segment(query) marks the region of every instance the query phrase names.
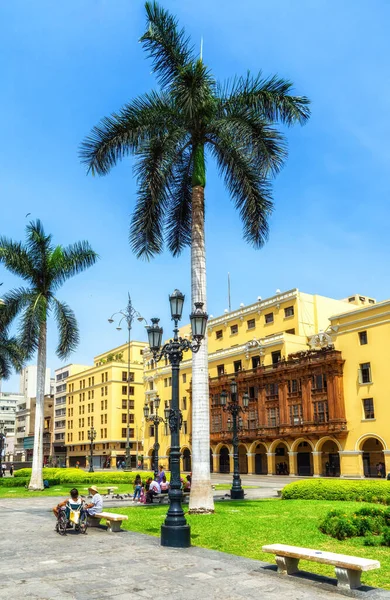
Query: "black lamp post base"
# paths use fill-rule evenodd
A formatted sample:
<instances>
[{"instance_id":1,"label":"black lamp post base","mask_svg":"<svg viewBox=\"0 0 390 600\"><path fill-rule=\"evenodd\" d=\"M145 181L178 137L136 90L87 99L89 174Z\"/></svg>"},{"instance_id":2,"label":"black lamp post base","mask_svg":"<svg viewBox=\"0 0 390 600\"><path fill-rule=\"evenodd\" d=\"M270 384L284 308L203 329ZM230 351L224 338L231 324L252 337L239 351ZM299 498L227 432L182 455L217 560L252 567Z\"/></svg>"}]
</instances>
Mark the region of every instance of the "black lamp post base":
<instances>
[{"instance_id":1,"label":"black lamp post base","mask_svg":"<svg viewBox=\"0 0 390 600\"><path fill-rule=\"evenodd\" d=\"M93 467L90 467L88 472L91 473L95 472L94 471Z\"/></svg>"},{"instance_id":2,"label":"black lamp post base","mask_svg":"<svg viewBox=\"0 0 390 600\"><path fill-rule=\"evenodd\" d=\"M240 500L244 499L244 490L242 489L237 489L237 490L232 488L231 491L231 499L236 500Z\"/></svg>"},{"instance_id":3,"label":"black lamp post base","mask_svg":"<svg viewBox=\"0 0 390 600\"><path fill-rule=\"evenodd\" d=\"M186 548L191 546L190 531L190 526L188 525L174 527L170 526L162 525L161 528L161 545L163 546L181 548Z\"/></svg>"}]
</instances>

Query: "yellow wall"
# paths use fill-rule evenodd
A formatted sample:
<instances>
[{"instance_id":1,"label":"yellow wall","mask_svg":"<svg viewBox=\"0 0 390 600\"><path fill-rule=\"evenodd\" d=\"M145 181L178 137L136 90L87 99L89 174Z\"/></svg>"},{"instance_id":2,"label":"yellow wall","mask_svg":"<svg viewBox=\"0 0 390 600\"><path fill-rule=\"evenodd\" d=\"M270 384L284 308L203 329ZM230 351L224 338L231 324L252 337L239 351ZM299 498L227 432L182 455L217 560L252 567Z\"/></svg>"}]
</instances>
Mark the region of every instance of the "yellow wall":
<instances>
[{"instance_id":1,"label":"yellow wall","mask_svg":"<svg viewBox=\"0 0 390 600\"><path fill-rule=\"evenodd\" d=\"M127 403L126 382L122 378L122 373L126 380L127 371L128 348L126 344L95 357L94 366L68 378L67 383L66 422L65 443L70 464L77 457L83 465L84 458L89 456L90 451L88 431L92 425L96 431L94 454L102 458L111 457L111 465L115 466L117 456L124 457L125 451L127 423ZM130 440L133 445L131 453L135 458L137 453L136 448L137 436L139 441L139 456L143 453L141 446L144 392L142 351L145 345L143 342L132 342L130 372L134 374L134 381L130 383L131 390L130 405L133 424L130 419L130 429L135 430Z\"/></svg>"}]
</instances>

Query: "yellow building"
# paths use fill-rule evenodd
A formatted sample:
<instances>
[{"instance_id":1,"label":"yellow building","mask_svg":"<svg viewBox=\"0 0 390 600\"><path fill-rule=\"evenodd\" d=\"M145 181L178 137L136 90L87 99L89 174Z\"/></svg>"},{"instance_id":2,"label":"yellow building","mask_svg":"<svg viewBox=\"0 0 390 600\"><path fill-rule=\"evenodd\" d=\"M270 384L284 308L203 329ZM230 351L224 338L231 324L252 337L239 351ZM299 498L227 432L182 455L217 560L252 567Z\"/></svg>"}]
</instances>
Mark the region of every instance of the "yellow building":
<instances>
[{"instance_id":1,"label":"yellow building","mask_svg":"<svg viewBox=\"0 0 390 600\"><path fill-rule=\"evenodd\" d=\"M330 322L336 348L340 350L345 361L344 370L344 394L348 434L340 450L342 474L349 477L378 475L377 465L384 464L385 468L381 470L381 475L390 472L390 430L389 426L390 414L389 396L390 388L388 377L388 346L390 338L390 299L376 304L371 299L370 303L347 314L338 314L331 317Z\"/></svg>"},{"instance_id":2,"label":"yellow building","mask_svg":"<svg viewBox=\"0 0 390 600\"><path fill-rule=\"evenodd\" d=\"M96 438L94 442L94 467L115 467L117 462L125 459L128 419L129 410L129 422L132 466L136 466L143 453L142 437L144 394L143 365L143 350L146 343L133 341L130 347L130 383L127 389L128 367L128 345L124 344L110 351L95 357L93 366L67 378L65 443L67 450L67 465L74 466L78 461L82 467L88 465L90 450L88 432L92 426L96 432ZM129 407L126 405L129 392Z\"/></svg>"},{"instance_id":3,"label":"yellow building","mask_svg":"<svg viewBox=\"0 0 390 600\"><path fill-rule=\"evenodd\" d=\"M333 422L328 426L326 390L326 371L342 368L340 354L329 355L322 361L323 353L310 359L313 364L312 373L301 375L298 371L301 362L295 357L292 361L288 359L300 352L311 352L309 342L320 332L329 326L329 317L334 313L352 311L363 302L359 298L339 300L304 293L294 289L263 300L259 298L255 303L217 317L210 317L208 324L208 337L211 415L210 461L213 471L228 472L233 470L231 436L227 429L227 420L218 403L219 395L233 377L239 382L239 393L248 392L251 400L240 447L240 463L242 472L278 473L283 462L291 474L319 474L326 466L327 458L310 452L321 440L330 442L325 450L333 450L333 440L329 437L330 425L342 438L346 426L344 417L337 417L342 399L342 389L336 392L334 402L338 412L332 415ZM181 438L182 470L191 470L191 377L192 356L188 353L181 364L180 381L180 402L183 415L183 425ZM156 365L150 353L144 352L146 395L153 409L153 396L159 394L162 410L171 398L171 369L167 361ZM160 426L159 436L160 448L160 462L168 467L170 440L166 426ZM145 431L145 457L153 458L154 427L147 427ZM313 395L308 387L313 377L318 388ZM180 335L190 335L190 325L181 328ZM324 418L326 423L313 423Z\"/></svg>"}]
</instances>

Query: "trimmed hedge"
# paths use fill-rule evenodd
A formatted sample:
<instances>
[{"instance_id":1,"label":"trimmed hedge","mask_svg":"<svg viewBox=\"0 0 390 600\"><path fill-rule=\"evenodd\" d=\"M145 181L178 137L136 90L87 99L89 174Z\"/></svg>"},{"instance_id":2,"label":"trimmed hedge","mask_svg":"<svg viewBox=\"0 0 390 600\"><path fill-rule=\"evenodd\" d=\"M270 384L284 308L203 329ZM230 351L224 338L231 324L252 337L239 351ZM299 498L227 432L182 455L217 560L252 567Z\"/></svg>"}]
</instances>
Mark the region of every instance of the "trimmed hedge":
<instances>
[{"instance_id":1,"label":"trimmed hedge","mask_svg":"<svg viewBox=\"0 0 390 600\"><path fill-rule=\"evenodd\" d=\"M65 469L43 468L43 480L47 479L50 485L67 484L72 484L75 486L83 484L127 484L132 485L138 473L144 481L148 477L152 477L154 473L145 471L121 472L99 472L91 473L78 469L73 468ZM31 478L31 469L26 469L15 470L15 476L14 481L18 478Z\"/></svg>"},{"instance_id":2,"label":"trimmed hedge","mask_svg":"<svg viewBox=\"0 0 390 600\"><path fill-rule=\"evenodd\" d=\"M390 504L390 483L386 480L348 480L326 479L316 479L293 482L289 484L282 489L282 500L319 500L342 501L356 501L386 504Z\"/></svg>"},{"instance_id":3,"label":"trimmed hedge","mask_svg":"<svg viewBox=\"0 0 390 600\"><path fill-rule=\"evenodd\" d=\"M9 488L16 487L23 487L28 484L29 480L29 478L21 478L21 477L17 479L12 477L3 478L5 477L1 478L0 479L0 487L5 487Z\"/></svg>"}]
</instances>

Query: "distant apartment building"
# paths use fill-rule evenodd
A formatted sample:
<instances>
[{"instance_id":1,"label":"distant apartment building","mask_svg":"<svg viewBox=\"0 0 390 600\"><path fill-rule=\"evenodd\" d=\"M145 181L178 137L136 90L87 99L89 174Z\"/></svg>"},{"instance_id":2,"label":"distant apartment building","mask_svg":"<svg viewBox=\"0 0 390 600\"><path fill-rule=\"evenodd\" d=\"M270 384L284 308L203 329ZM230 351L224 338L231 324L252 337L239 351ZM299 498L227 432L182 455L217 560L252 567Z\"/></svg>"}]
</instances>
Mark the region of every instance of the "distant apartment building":
<instances>
[{"instance_id":1,"label":"distant apartment building","mask_svg":"<svg viewBox=\"0 0 390 600\"><path fill-rule=\"evenodd\" d=\"M31 365L22 369L20 376L19 392L24 396L28 398L32 398L36 397L37 387L37 365ZM49 378L51 373L50 368L46 368L45 385L45 395L49 395L53 393L52 389L51 389L55 381Z\"/></svg>"},{"instance_id":2,"label":"distant apartment building","mask_svg":"<svg viewBox=\"0 0 390 600\"><path fill-rule=\"evenodd\" d=\"M77 374L89 368L88 366L70 364L55 370L54 404L53 402L53 428L51 450L51 463L61 465L65 464L66 460L65 432L66 428L66 397L67 381L69 377Z\"/></svg>"},{"instance_id":3,"label":"distant apartment building","mask_svg":"<svg viewBox=\"0 0 390 600\"><path fill-rule=\"evenodd\" d=\"M0 392L0 423L6 435L4 456L4 460L8 462L13 460L15 432L16 410L18 400L25 398L20 394L4 392Z\"/></svg>"}]
</instances>

